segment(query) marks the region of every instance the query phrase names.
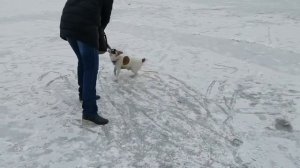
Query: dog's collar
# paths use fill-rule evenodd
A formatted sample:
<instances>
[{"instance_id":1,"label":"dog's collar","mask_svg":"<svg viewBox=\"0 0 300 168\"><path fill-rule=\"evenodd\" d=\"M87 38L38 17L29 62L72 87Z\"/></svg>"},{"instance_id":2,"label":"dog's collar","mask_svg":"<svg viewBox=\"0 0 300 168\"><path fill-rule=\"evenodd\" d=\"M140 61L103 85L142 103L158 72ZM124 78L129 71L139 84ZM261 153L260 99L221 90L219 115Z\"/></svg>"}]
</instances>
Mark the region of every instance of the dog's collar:
<instances>
[{"instance_id":1,"label":"dog's collar","mask_svg":"<svg viewBox=\"0 0 300 168\"><path fill-rule=\"evenodd\" d=\"M115 65L117 61L112 61L113 65Z\"/></svg>"}]
</instances>

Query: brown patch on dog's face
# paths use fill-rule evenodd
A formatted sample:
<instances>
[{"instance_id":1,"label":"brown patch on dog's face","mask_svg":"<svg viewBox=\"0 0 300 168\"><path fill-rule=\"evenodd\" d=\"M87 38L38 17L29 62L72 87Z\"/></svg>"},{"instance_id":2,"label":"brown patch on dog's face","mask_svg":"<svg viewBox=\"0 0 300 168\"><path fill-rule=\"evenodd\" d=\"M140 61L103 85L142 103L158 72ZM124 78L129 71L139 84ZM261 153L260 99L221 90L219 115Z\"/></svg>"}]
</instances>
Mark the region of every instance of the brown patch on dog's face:
<instances>
[{"instance_id":1,"label":"brown patch on dog's face","mask_svg":"<svg viewBox=\"0 0 300 168\"><path fill-rule=\"evenodd\" d=\"M128 56L124 56L123 61L123 65L126 65L130 62L130 58Z\"/></svg>"}]
</instances>

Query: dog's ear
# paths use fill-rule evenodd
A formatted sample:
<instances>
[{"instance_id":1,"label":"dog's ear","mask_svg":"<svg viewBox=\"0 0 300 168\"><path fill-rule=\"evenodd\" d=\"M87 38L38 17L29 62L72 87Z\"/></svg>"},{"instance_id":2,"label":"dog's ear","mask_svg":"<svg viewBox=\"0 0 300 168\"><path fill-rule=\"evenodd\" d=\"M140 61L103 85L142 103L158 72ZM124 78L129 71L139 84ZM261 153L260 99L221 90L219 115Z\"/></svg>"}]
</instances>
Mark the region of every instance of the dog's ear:
<instances>
[{"instance_id":1,"label":"dog's ear","mask_svg":"<svg viewBox=\"0 0 300 168\"><path fill-rule=\"evenodd\" d=\"M124 56L123 59L123 65L127 65L130 61L130 58L128 56Z\"/></svg>"},{"instance_id":2,"label":"dog's ear","mask_svg":"<svg viewBox=\"0 0 300 168\"><path fill-rule=\"evenodd\" d=\"M124 53L121 51L117 51L117 55L120 55Z\"/></svg>"}]
</instances>

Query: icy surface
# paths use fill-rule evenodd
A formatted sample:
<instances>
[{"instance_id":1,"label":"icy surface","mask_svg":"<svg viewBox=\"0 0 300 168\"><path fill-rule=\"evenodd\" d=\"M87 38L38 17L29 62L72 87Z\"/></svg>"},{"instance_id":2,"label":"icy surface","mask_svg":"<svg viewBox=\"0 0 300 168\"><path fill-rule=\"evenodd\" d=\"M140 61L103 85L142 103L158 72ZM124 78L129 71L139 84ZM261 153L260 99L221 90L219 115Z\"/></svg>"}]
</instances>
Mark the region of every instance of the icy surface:
<instances>
[{"instance_id":1,"label":"icy surface","mask_svg":"<svg viewBox=\"0 0 300 168\"><path fill-rule=\"evenodd\" d=\"M111 21L106 30L111 45L134 57L145 57L147 61L137 77L131 78L131 72L122 69L119 81L115 81L112 65L107 54L100 55L100 64L97 91L101 98L98 104L101 115L111 120L107 126L98 126L81 121L81 106L77 94L76 69L76 57L67 43L59 38L59 23L62 7L66 1L60 0L0 0L0 119L0 168L30 167L43 168L130 167L169 168L173 167L200 168L296 168L300 167L300 12L300 0L221 0L115 0Z\"/></svg>"}]
</instances>

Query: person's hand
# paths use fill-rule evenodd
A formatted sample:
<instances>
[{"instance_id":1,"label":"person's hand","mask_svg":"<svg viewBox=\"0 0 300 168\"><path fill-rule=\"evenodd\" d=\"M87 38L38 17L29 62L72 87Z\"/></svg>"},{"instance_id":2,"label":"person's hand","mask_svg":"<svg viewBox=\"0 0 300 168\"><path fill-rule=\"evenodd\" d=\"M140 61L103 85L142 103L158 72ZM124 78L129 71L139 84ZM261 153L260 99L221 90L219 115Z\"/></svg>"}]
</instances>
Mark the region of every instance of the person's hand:
<instances>
[{"instance_id":1,"label":"person's hand","mask_svg":"<svg viewBox=\"0 0 300 168\"><path fill-rule=\"evenodd\" d=\"M103 54L107 51L107 47L108 48L106 35L103 29L101 27L99 30L99 47L98 51L99 49L99 54Z\"/></svg>"}]
</instances>

